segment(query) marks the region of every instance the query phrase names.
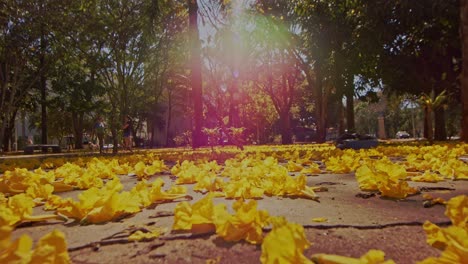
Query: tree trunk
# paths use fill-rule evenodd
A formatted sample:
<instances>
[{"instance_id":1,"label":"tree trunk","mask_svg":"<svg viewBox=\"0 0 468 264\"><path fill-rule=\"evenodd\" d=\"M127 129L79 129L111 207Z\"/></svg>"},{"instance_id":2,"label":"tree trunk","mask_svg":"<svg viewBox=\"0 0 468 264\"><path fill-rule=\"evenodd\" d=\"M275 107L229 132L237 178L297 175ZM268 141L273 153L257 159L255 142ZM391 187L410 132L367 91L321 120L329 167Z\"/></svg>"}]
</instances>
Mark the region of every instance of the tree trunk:
<instances>
[{"instance_id":1,"label":"tree trunk","mask_svg":"<svg viewBox=\"0 0 468 264\"><path fill-rule=\"evenodd\" d=\"M41 102L41 143L43 144L47 144L47 105L46 80L45 71L43 70L45 66L45 53L46 45L44 36L44 32L43 31L41 37L40 42L41 50L40 61L40 65L39 69L41 70L40 75L40 80Z\"/></svg>"},{"instance_id":2,"label":"tree trunk","mask_svg":"<svg viewBox=\"0 0 468 264\"><path fill-rule=\"evenodd\" d=\"M462 64L461 85L461 91L462 113L462 125L461 123L462 131L462 140L468 143L468 0L460 0L460 21L461 27L460 31L462 44L462 56L463 60Z\"/></svg>"},{"instance_id":3,"label":"tree trunk","mask_svg":"<svg viewBox=\"0 0 468 264\"><path fill-rule=\"evenodd\" d=\"M445 111L443 107L439 107L434 111L435 123L435 130L434 139L438 141L443 141L447 140L446 124L445 115Z\"/></svg>"},{"instance_id":4,"label":"tree trunk","mask_svg":"<svg viewBox=\"0 0 468 264\"><path fill-rule=\"evenodd\" d=\"M427 107L424 107L423 110L424 114L423 127L423 138L429 139L429 135L428 130L429 132L429 127L428 120L431 120L428 117L428 111Z\"/></svg>"},{"instance_id":5,"label":"tree trunk","mask_svg":"<svg viewBox=\"0 0 468 264\"><path fill-rule=\"evenodd\" d=\"M282 144L292 144L291 124L290 119L289 109L287 110L282 110L280 114L281 131L282 141L281 139Z\"/></svg>"},{"instance_id":6,"label":"tree trunk","mask_svg":"<svg viewBox=\"0 0 468 264\"><path fill-rule=\"evenodd\" d=\"M324 143L326 140L326 120L325 116L326 112L326 103L324 102L323 83L320 67L316 61L315 70L316 74L315 87L316 111L317 115L317 143Z\"/></svg>"},{"instance_id":7,"label":"tree trunk","mask_svg":"<svg viewBox=\"0 0 468 264\"><path fill-rule=\"evenodd\" d=\"M154 117L153 117L148 124L149 132L150 130L150 136L151 134L149 141L150 141L149 143L150 145L149 146L150 148L154 148L156 145L154 141L155 141L155 135L156 131Z\"/></svg>"},{"instance_id":8,"label":"tree trunk","mask_svg":"<svg viewBox=\"0 0 468 264\"><path fill-rule=\"evenodd\" d=\"M113 140L113 148L112 153L117 154L118 152L119 142L120 144L119 140L118 133L116 129L112 127L111 132Z\"/></svg>"},{"instance_id":9,"label":"tree trunk","mask_svg":"<svg viewBox=\"0 0 468 264\"><path fill-rule=\"evenodd\" d=\"M425 130L425 134L427 134L427 139L431 145L433 142L433 128L432 111L427 106L425 109L425 128L427 128L427 133Z\"/></svg>"},{"instance_id":10,"label":"tree trunk","mask_svg":"<svg viewBox=\"0 0 468 264\"><path fill-rule=\"evenodd\" d=\"M173 136L170 130L170 128L172 120L172 92L170 91L168 91L168 105L167 114L165 131L166 143L166 147L170 147L174 145L173 142L172 138Z\"/></svg>"},{"instance_id":11,"label":"tree trunk","mask_svg":"<svg viewBox=\"0 0 468 264\"><path fill-rule=\"evenodd\" d=\"M340 99L337 103L338 109L338 117L339 121L338 126L338 134L341 135L345 133L345 110L343 104L341 100Z\"/></svg>"},{"instance_id":12,"label":"tree trunk","mask_svg":"<svg viewBox=\"0 0 468 264\"><path fill-rule=\"evenodd\" d=\"M83 114L73 113L72 114L72 119L74 132L75 140L75 149L83 149Z\"/></svg>"},{"instance_id":13,"label":"tree trunk","mask_svg":"<svg viewBox=\"0 0 468 264\"><path fill-rule=\"evenodd\" d=\"M347 84L350 86L346 88L346 115L347 131L351 133L356 132L355 125L354 106L354 86L352 82L351 84Z\"/></svg>"},{"instance_id":14,"label":"tree trunk","mask_svg":"<svg viewBox=\"0 0 468 264\"><path fill-rule=\"evenodd\" d=\"M14 110L11 114L11 115L6 117L7 123L5 127L4 135L3 140L3 145L4 143L3 150L6 152L10 152L12 149L12 144L11 140L14 139L15 126L15 122L18 110Z\"/></svg>"},{"instance_id":15,"label":"tree trunk","mask_svg":"<svg viewBox=\"0 0 468 264\"><path fill-rule=\"evenodd\" d=\"M197 148L204 145L204 137L202 133L203 112L202 89L202 76L201 69L202 65L201 60L201 43L199 38L198 21L198 5L197 0L188 0L189 24L190 37L189 41L190 41L191 74L192 96L194 111L193 113L194 125L192 136L192 147Z\"/></svg>"}]
</instances>

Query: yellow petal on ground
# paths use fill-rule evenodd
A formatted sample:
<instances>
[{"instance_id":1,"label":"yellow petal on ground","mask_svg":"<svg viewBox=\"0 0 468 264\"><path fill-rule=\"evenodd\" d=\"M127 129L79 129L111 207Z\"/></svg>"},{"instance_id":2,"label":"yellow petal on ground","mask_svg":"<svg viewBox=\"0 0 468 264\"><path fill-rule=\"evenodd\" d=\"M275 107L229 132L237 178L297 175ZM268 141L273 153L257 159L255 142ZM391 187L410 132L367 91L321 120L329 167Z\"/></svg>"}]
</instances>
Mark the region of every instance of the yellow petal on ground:
<instances>
[{"instance_id":1,"label":"yellow petal on ground","mask_svg":"<svg viewBox=\"0 0 468 264\"><path fill-rule=\"evenodd\" d=\"M31 264L54 263L60 264L71 263L71 261L67 251L67 244L65 240L65 235L61 231L55 230L50 233L46 235L39 240L37 245L32 254Z\"/></svg>"},{"instance_id":2,"label":"yellow petal on ground","mask_svg":"<svg viewBox=\"0 0 468 264\"><path fill-rule=\"evenodd\" d=\"M184 201L177 204L174 211L174 223L172 229L175 230L190 230L192 227L192 208L189 203Z\"/></svg>"},{"instance_id":3,"label":"yellow petal on ground","mask_svg":"<svg viewBox=\"0 0 468 264\"><path fill-rule=\"evenodd\" d=\"M32 185L27 188L26 193L27 195L33 198L38 198L46 200L51 196L54 190L54 187L50 184L46 183L48 184L36 184Z\"/></svg>"},{"instance_id":4,"label":"yellow petal on ground","mask_svg":"<svg viewBox=\"0 0 468 264\"><path fill-rule=\"evenodd\" d=\"M67 184L61 181L54 181L53 183L52 181L53 191L54 193L61 192L71 191L75 189L76 187L72 186L74 185Z\"/></svg>"},{"instance_id":5,"label":"yellow petal on ground","mask_svg":"<svg viewBox=\"0 0 468 264\"><path fill-rule=\"evenodd\" d=\"M450 226L440 230L440 236L444 238L439 240L444 242L437 245L444 247L438 249L444 250L439 257L431 257L417 263L420 264L440 264L465 263L468 258L468 231L464 228L457 226ZM434 244L434 246L438 244Z\"/></svg>"},{"instance_id":6,"label":"yellow petal on ground","mask_svg":"<svg viewBox=\"0 0 468 264\"><path fill-rule=\"evenodd\" d=\"M85 223L101 223L109 221L118 219L124 216L135 213L141 211L140 204L138 199L134 199L129 192L118 193L114 192L109 196L103 199L96 204L96 207L90 210L82 221Z\"/></svg>"},{"instance_id":7,"label":"yellow petal on ground","mask_svg":"<svg viewBox=\"0 0 468 264\"><path fill-rule=\"evenodd\" d=\"M139 180L145 178L146 178L147 175L145 174L146 164L145 166L144 162L141 161L136 164L135 163L134 170L135 174Z\"/></svg>"},{"instance_id":8,"label":"yellow petal on ground","mask_svg":"<svg viewBox=\"0 0 468 264\"><path fill-rule=\"evenodd\" d=\"M228 215L226 210L215 213L216 219L215 218L216 233L227 241L238 241L243 239L252 244L260 244L263 238L263 232L262 228L268 224L267 221L269 217L267 211L261 210L257 210L257 203L254 199L246 203L241 199L234 203L233 208L236 212L234 215Z\"/></svg>"},{"instance_id":9,"label":"yellow petal on ground","mask_svg":"<svg viewBox=\"0 0 468 264\"><path fill-rule=\"evenodd\" d=\"M385 197L397 199L401 199L405 198L409 195L415 194L419 191L416 188L410 187L406 181L397 180L395 181L389 179L385 181L384 181L379 184L379 192L380 190L382 196Z\"/></svg>"},{"instance_id":10,"label":"yellow petal on ground","mask_svg":"<svg viewBox=\"0 0 468 264\"><path fill-rule=\"evenodd\" d=\"M326 218L322 217L318 217L316 218L312 218L312 221L315 222L326 222L329 220Z\"/></svg>"},{"instance_id":11,"label":"yellow petal on ground","mask_svg":"<svg viewBox=\"0 0 468 264\"><path fill-rule=\"evenodd\" d=\"M441 176L435 173L429 171L425 171L422 175L411 177L411 181L420 182L435 182L444 181L444 177Z\"/></svg>"},{"instance_id":12,"label":"yellow petal on ground","mask_svg":"<svg viewBox=\"0 0 468 264\"><path fill-rule=\"evenodd\" d=\"M423 228L426 233L427 238L426 242L433 247L440 249L442 249L446 247L447 243L446 239L442 232L440 227L434 224L429 221L425 221L424 225L423 223Z\"/></svg>"},{"instance_id":13,"label":"yellow petal on ground","mask_svg":"<svg viewBox=\"0 0 468 264\"><path fill-rule=\"evenodd\" d=\"M149 199L151 203L154 203L158 201L164 201L173 200L181 198L186 197L186 188L183 186L173 186L167 191L162 190L162 186L164 185L164 181L162 179L158 178L152 183L150 188L148 190Z\"/></svg>"},{"instance_id":14,"label":"yellow petal on ground","mask_svg":"<svg viewBox=\"0 0 468 264\"><path fill-rule=\"evenodd\" d=\"M303 168L300 172L302 174L317 174L321 172L321 171L318 164L316 163L312 163L307 167Z\"/></svg>"},{"instance_id":15,"label":"yellow petal on ground","mask_svg":"<svg viewBox=\"0 0 468 264\"><path fill-rule=\"evenodd\" d=\"M303 251L309 247L310 243L306 238L304 232L304 228L300 225L292 223L288 223L284 218L273 218L272 220L273 228L264 239L262 245L262 251L260 259L261 263L265 264L288 263L303 263L312 264L313 262L308 259L303 255Z\"/></svg>"},{"instance_id":16,"label":"yellow petal on ground","mask_svg":"<svg viewBox=\"0 0 468 264\"><path fill-rule=\"evenodd\" d=\"M32 240L28 235L23 235L15 241L9 244L7 247L0 251L0 263L19 263L23 264L30 263L31 257Z\"/></svg>"},{"instance_id":17,"label":"yellow petal on ground","mask_svg":"<svg viewBox=\"0 0 468 264\"><path fill-rule=\"evenodd\" d=\"M165 231L165 229L163 228L159 228L155 229L150 231L152 232L144 232L140 230L138 230L130 235L128 238L129 241L146 241L153 240L156 238L160 237Z\"/></svg>"},{"instance_id":18,"label":"yellow petal on ground","mask_svg":"<svg viewBox=\"0 0 468 264\"><path fill-rule=\"evenodd\" d=\"M450 199L447 203L445 214L445 215L451 219L453 225L459 226L464 228L468 228L468 196L466 195L460 195Z\"/></svg>"},{"instance_id":19,"label":"yellow petal on ground","mask_svg":"<svg viewBox=\"0 0 468 264\"><path fill-rule=\"evenodd\" d=\"M215 226L214 223L217 210L225 210L224 204L220 204L216 206L213 204L213 200L214 194L210 193L204 197L200 200L191 205L187 202L182 202L177 205L174 212L174 223L172 229L175 230L190 230L193 232L211 232L215 230Z\"/></svg>"},{"instance_id":20,"label":"yellow petal on ground","mask_svg":"<svg viewBox=\"0 0 468 264\"><path fill-rule=\"evenodd\" d=\"M11 245L11 240L10 242L11 236L11 234L13 230L13 227L8 225L5 225L0 223L0 253Z\"/></svg>"},{"instance_id":21,"label":"yellow petal on ground","mask_svg":"<svg viewBox=\"0 0 468 264\"><path fill-rule=\"evenodd\" d=\"M392 260L385 261L385 254L383 251L371 249L365 254L359 258L345 257L345 256L326 254L316 254L312 256L313 263L322 264L392 264L396 263Z\"/></svg>"},{"instance_id":22,"label":"yellow petal on ground","mask_svg":"<svg viewBox=\"0 0 468 264\"><path fill-rule=\"evenodd\" d=\"M359 188L362 190L367 191L374 191L378 190L378 184L379 182L374 173L369 167L368 165L363 165L357 169L355 173L355 176L359 184Z\"/></svg>"},{"instance_id":23,"label":"yellow petal on ground","mask_svg":"<svg viewBox=\"0 0 468 264\"><path fill-rule=\"evenodd\" d=\"M288 171L293 172L299 172L305 168L301 165L296 163L295 162L290 160L291 161L288 161L287 167Z\"/></svg>"}]
</instances>

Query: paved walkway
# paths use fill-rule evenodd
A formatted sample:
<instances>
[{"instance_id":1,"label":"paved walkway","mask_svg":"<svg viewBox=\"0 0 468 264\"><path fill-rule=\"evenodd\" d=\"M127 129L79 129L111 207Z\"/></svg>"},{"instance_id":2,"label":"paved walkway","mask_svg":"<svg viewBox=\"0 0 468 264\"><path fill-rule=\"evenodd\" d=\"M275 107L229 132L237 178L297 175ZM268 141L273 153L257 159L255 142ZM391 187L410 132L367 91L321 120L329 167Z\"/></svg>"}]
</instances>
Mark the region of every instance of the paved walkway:
<instances>
[{"instance_id":1,"label":"paved walkway","mask_svg":"<svg viewBox=\"0 0 468 264\"><path fill-rule=\"evenodd\" d=\"M313 245L304 253L308 257L317 253L338 254L357 258L371 249L379 249L384 251L388 259L392 259L398 263L412 263L430 256L438 256L439 251L429 246L425 241L426 237L422 227L424 221L429 220L434 223L446 224L449 219L444 216L445 206L438 205L428 208L423 207L422 195L416 195L403 200L384 199L377 195L366 198L359 197L360 192L353 174L340 175L330 174L321 174L317 176L308 176L307 181L309 186L321 186L329 188L327 192L320 192L320 202L303 199L296 199L277 197L268 197L258 200L259 209L264 209L274 216L284 216L289 221L304 225L307 238ZM74 263L123 263L127 262L138 263L204 263L208 260L219 260L219 263L259 263L261 247L242 242L233 243L227 242L213 234L170 234L161 239L150 242L132 242L118 241L108 242L106 238L135 226L152 227L156 226L171 229L173 218L172 213L177 203L173 202L159 205L118 222L95 225L80 226L74 222L39 224L17 228L14 232L14 237L24 234L30 234L35 240L54 229L59 229L65 233L70 250L70 255ZM425 187L432 196L448 199L457 195L468 193L468 181L447 181L435 184L410 182L411 186ZM121 176L121 180L127 190L133 187L137 181L134 176ZM215 203L225 203L230 209L233 201L222 198L216 198ZM191 196L197 201L202 195L192 191L192 185L187 185ZM173 183L169 175L161 175L150 178L161 177L168 185ZM328 218L327 222L319 223L311 221L316 217ZM78 191L63 193L67 197L76 197Z\"/></svg>"}]
</instances>

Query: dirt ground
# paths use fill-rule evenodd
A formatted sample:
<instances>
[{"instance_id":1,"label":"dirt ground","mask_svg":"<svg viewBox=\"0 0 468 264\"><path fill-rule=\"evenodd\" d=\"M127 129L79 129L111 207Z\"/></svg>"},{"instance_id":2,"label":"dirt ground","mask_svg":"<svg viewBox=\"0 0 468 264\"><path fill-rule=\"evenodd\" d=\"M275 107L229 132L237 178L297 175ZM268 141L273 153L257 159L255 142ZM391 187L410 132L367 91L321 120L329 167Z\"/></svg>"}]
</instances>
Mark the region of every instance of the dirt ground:
<instances>
[{"instance_id":1,"label":"dirt ground","mask_svg":"<svg viewBox=\"0 0 468 264\"><path fill-rule=\"evenodd\" d=\"M397 263L414 263L427 257L439 255L439 251L430 247L425 241L426 237L422 227L425 220L441 225L447 225L449 220L444 214L445 207L441 205L425 208L421 194L402 200L383 199L378 194L367 197L360 191L353 174L338 175L330 174L308 176L308 186L325 186L329 191L319 193L320 202L304 199L295 199L279 197L268 197L258 200L258 209L265 209L273 216L284 216L289 221L304 225L307 238L313 245L304 252L307 257L317 253L337 254L357 258L371 249L379 249L385 251L387 259L392 259ZM177 202L172 202L159 205L118 222L113 222L100 225L83 225L70 221L65 224L61 222L28 225L17 228L14 232L14 237L27 233L35 240L54 229L59 229L65 233L71 258L74 263L206 263L210 261L217 263L260 263L261 246L240 242L233 243L227 242L213 234L170 233L173 222L173 212ZM448 199L457 195L468 193L468 181L446 181L435 184L410 182L411 186L426 187L424 190L433 196ZM166 227L168 232L159 239L148 242L129 242L125 239L130 229L137 227L156 227ZM127 191L137 183L135 176L121 176L121 180ZM168 174L151 177L150 181L159 177L169 184L174 183ZM225 203L229 209L234 201L215 197L215 203ZM197 201L203 195L192 191L191 185L187 185L189 194ZM311 221L316 217L328 218L327 222L319 223ZM64 196L75 197L79 192L68 192Z\"/></svg>"}]
</instances>

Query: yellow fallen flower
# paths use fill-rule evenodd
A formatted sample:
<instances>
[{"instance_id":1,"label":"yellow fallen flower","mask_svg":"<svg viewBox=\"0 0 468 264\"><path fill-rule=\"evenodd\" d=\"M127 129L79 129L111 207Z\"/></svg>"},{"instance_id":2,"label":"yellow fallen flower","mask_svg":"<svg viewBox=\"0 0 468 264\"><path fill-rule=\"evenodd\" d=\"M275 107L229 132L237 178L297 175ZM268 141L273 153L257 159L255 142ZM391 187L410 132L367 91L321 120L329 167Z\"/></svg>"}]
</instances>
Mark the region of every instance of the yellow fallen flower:
<instances>
[{"instance_id":1,"label":"yellow fallen flower","mask_svg":"<svg viewBox=\"0 0 468 264\"><path fill-rule=\"evenodd\" d=\"M162 186L164 185L164 181L162 179L158 178L152 183L148 192L150 202L153 203L160 201L169 201L178 199L183 198L187 196L186 192L186 188L183 186L172 186L169 190L165 191L162 190Z\"/></svg>"},{"instance_id":2,"label":"yellow fallen flower","mask_svg":"<svg viewBox=\"0 0 468 264\"><path fill-rule=\"evenodd\" d=\"M217 176L216 172L214 171L209 170L204 173L199 174L196 178L196 182L197 182L193 188L194 191L199 192L205 193L206 192L213 192L222 190L224 183L223 179Z\"/></svg>"},{"instance_id":3,"label":"yellow fallen flower","mask_svg":"<svg viewBox=\"0 0 468 264\"><path fill-rule=\"evenodd\" d=\"M13 242L8 241L8 243L4 243L0 244L0 263L30 263L31 259L31 250L33 242L30 237L26 235L22 235L22 236ZM4 229L1 226L0 229Z\"/></svg>"},{"instance_id":4,"label":"yellow fallen flower","mask_svg":"<svg viewBox=\"0 0 468 264\"><path fill-rule=\"evenodd\" d=\"M426 242L433 247L442 250L446 247L447 243L447 241L442 231L442 228L434 224L429 221L425 221L424 225L423 223L423 228L426 234Z\"/></svg>"},{"instance_id":5,"label":"yellow fallen flower","mask_svg":"<svg viewBox=\"0 0 468 264\"><path fill-rule=\"evenodd\" d=\"M457 226L450 226L443 229L439 229L437 233L438 237L433 246L439 249L443 250L439 258L434 257L430 257L418 263L419 264L434 264L441 263L445 264L458 263L466 263L466 260L468 260L468 229ZM428 234L428 243L429 241L430 234ZM429 231L425 229L426 233Z\"/></svg>"},{"instance_id":6,"label":"yellow fallen flower","mask_svg":"<svg viewBox=\"0 0 468 264\"><path fill-rule=\"evenodd\" d=\"M362 190L367 191L374 191L378 190L379 182L382 180L378 178L377 177L368 165L364 164L357 169L355 173L355 176L359 184L359 188Z\"/></svg>"},{"instance_id":7,"label":"yellow fallen flower","mask_svg":"<svg viewBox=\"0 0 468 264\"><path fill-rule=\"evenodd\" d=\"M323 217L319 217L315 218L312 218L312 221L315 222L327 222L328 220L327 218Z\"/></svg>"},{"instance_id":8,"label":"yellow fallen flower","mask_svg":"<svg viewBox=\"0 0 468 264\"><path fill-rule=\"evenodd\" d=\"M304 263L311 264L314 263L303 255L303 251L309 247L311 243L305 238L304 229L301 225L287 222L284 218L276 218L271 218L273 229L268 233L264 239L261 247L262 251L260 259L261 263L265 264L288 263Z\"/></svg>"},{"instance_id":9,"label":"yellow fallen flower","mask_svg":"<svg viewBox=\"0 0 468 264\"><path fill-rule=\"evenodd\" d=\"M104 179L112 179L116 176L111 166L110 166L105 162L95 157L93 158L92 158L90 162L88 162L86 169L86 173L90 174L97 178Z\"/></svg>"},{"instance_id":10,"label":"yellow fallen flower","mask_svg":"<svg viewBox=\"0 0 468 264\"><path fill-rule=\"evenodd\" d=\"M411 181L420 182L435 182L444 181L444 177L430 171L426 171L421 175L411 177Z\"/></svg>"},{"instance_id":11,"label":"yellow fallen flower","mask_svg":"<svg viewBox=\"0 0 468 264\"><path fill-rule=\"evenodd\" d=\"M115 220L128 215L136 213L142 210L139 201L133 198L129 192L124 192L120 193L114 192L108 196L101 199L94 205L92 209L88 211L85 217L81 219L81 223L101 223L110 221Z\"/></svg>"},{"instance_id":12,"label":"yellow fallen flower","mask_svg":"<svg viewBox=\"0 0 468 264\"><path fill-rule=\"evenodd\" d=\"M215 215L219 215L223 214L222 211L226 211L226 208L224 204L219 204L215 206L213 203L214 194L210 193L204 197L200 200L191 205L187 202L182 202L177 205L174 212L174 223L172 229L175 230L190 230L193 232L210 232L215 231L215 227L214 222Z\"/></svg>"},{"instance_id":13,"label":"yellow fallen flower","mask_svg":"<svg viewBox=\"0 0 468 264\"><path fill-rule=\"evenodd\" d=\"M305 168L300 164L297 164L297 163L291 160L289 160L287 166L288 171L291 172L299 172Z\"/></svg>"},{"instance_id":14,"label":"yellow fallen flower","mask_svg":"<svg viewBox=\"0 0 468 264\"><path fill-rule=\"evenodd\" d=\"M300 174L317 174L321 172L321 169L320 169L318 164L316 163L310 163L309 167L304 167L300 172Z\"/></svg>"},{"instance_id":15,"label":"yellow fallen flower","mask_svg":"<svg viewBox=\"0 0 468 264\"><path fill-rule=\"evenodd\" d=\"M128 175L133 169L134 168L130 166L128 162L120 163L117 159L113 159L109 162L108 166L110 166L115 174L122 175Z\"/></svg>"},{"instance_id":16,"label":"yellow fallen flower","mask_svg":"<svg viewBox=\"0 0 468 264\"><path fill-rule=\"evenodd\" d=\"M157 173L162 172L165 167L164 163L157 160L154 160L152 164L148 166L143 162L141 161L136 164L135 163L134 170L136 177L137 175L138 180L146 179L150 176L154 175Z\"/></svg>"},{"instance_id":17,"label":"yellow fallen flower","mask_svg":"<svg viewBox=\"0 0 468 264\"><path fill-rule=\"evenodd\" d=\"M130 235L128 238L129 241L148 241L153 240L161 236L166 230L163 228L156 228L148 232L144 232L140 230L138 230Z\"/></svg>"},{"instance_id":18,"label":"yellow fallen flower","mask_svg":"<svg viewBox=\"0 0 468 264\"><path fill-rule=\"evenodd\" d=\"M345 150L341 156L333 156L329 157L327 161L325 161L326 169L334 173L344 174L345 173L349 173L356 170L360 164L361 157L355 154L357 153L353 150Z\"/></svg>"},{"instance_id":19,"label":"yellow fallen flower","mask_svg":"<svg viewBox=\"0 0 468 264\"><path fill-rule=\"evenodd\" d=\"M32 253L31 264L54 263L71 263L71 260L68 254L67 248L67 244L65 239L65 235L61 231L55 230L48 234L47 234L40 239L37 244L36 247Z\"/></svg>"},{"instance_id":20,"label":"yellow fallen flower","mask_svg":"<svg viewBox=\"0 0 468 264\"><path fill-rule=\"evenodd\" d=\"M267 211L261 210L257 210L257 203L254 199L246 203L241 198L232 205L236 213L234 215L230 215L227 211L219 210L215 216L214 222L216 226L216 233L227 241L238 241L243 239L252 244L260 244L263 239L263 233L262 228L268 224L269 215Z\"/></svg>"},{"instance_id":21,"label":"yellow fallen flower","mask_svg":"<svg viewBox=\"0 0 468 264\"><path fill-rule=\"evenodd\" d=\"M467 163L462 161L457 158L453 158L448 160L438 168L439 173L444 176L451 179L456 180L467 180L468 178L468 165Z\"/></svg>"},{"instance_id":22,"label":"yellow fallen flower","mask_svg":"<svg viewBox=\"0 0 468 264\"><path fill-rule=\"evenodd\" d=\"M83 192L78 195L78 201L69 198L65 199L60 199L55 196L45 204L47 209L56 209L59 213L71 218L77 219L83 223L101 223L117 219L121 217L141 211L142 205L141 207L140 199L129 192L119 192L123 187L117 177L112 180L107 182L105 186L100 189L93 187Z\"/></svg>"},{"instance_id":23,"label":"yellow fallen flower","mask_svg":"<svg viewBox=\"0 0 468 264\"><path fill-rule=\"evenodd\" d=\"M371 191L379 190L384 197L400 199L406 198L409 195L415 194L419 191L416 188L410 187L404 179L406 179L407 175L406 169L401 165L393 163L385 157L380 160L364 164L356 170L355 176L359 184L360 190Z\"/></svg>"},{"instance_id":24,"label":"yellow fallen flower","mask_svg":"<svg viewBox=\"0 0 468 264\"><path fill-rule=\"evenodd\" d=\"M242 178L238 180L231 180L225 183L223 187L223 190L225 194L226 198L240 198L247 199L262 198L265 192L264 188L259 187L255 181L250 180L250 178Z\"/></svg>"},{"instance_id":25,"label":"yellow fallen flower","mask_svg":"<svg viewBox=\"0 0 468 264\"><path fill-rule=\"evenodd\" d=\"M5 194L0 192L0 205L6 205L8 200L8 198L6 198Z\"/></svg>"},{"instance_id":26,"label":"yellow fallen flower","mask_svg":"<svg viewBox=\"0 0 468 264\"><path fill-rule=\"evenodd\" d=\"M197 176L198 176L203 173L203 171L191 161L184 160L178 169L176 164L171 170L172 174L173 173L176 177L177 175L176 184L188 184L195 183L196 181Z\"/></svg>"},{"instance_id":27,"label":"yellow fallen flower","mask_svg":"<svg viewBox=\"0 0 468 264\"><path fill-rule=\"evenodd\" d=\"M284 196L301 197L310 199L318 201L318 195L314 192L314 188L310 187L306 185L306 176L304 175L300 175L293 178L289 176L288 176L284 182L284 186L282 188L284 191Z\"/></svg>"},{"instance_id":28,"label":"yellow fallen flower","mask_svg":"<svg viewBox=\"0 0 468 264\"><path fill-rule=\"evenodd\" d=\"M59 215L52 214L44 215L32 215L33 211L33 207L36 205L33 199L25 194L19 194L8 198L8 202L4 204L0 204L0 225L6 225L13 226L20 223L25 222L33 222L50 220L54 219L55 220L67 221L66 217Z\"/></svg>"},{"instance_id":29,"label":"yellow fallen flower","mask_svg":"<svg viewBox=\"0 0 468 264\"><path fill-rule=\"evenodd\" d=\"M445 214L451 221L453 225L458 226L464 228L468 228L468 196L466 195L460 195L450 199L447 203Z\"/></svg>"},{"instance_id":30,"label":"yellow fallen flower","mask_svg":"<svg viewBox=\"0 0 468 264\"><path fill-rule=\"evenodd\" d=\"M365 254L359 258L354 258L337 255L323 254L314 254L312 257L313 262L319 264L395 264L394 260L385 260L385 253L379 250L371 249Z\"/></svg>"},{"instance_id":31,"label":"yellow fallen flower","mask_svg":"<svg viewBox=\"0 0 468 264\"><path fill-rule=\"evenodd\" d=\"M26 192L28 188L36 188L30 191L31 195L37 194L41 198L46 198L48 190L47 192L45 188L38 187L38 185L42 185L49 184L55 180L55 178L53 174L45 172L39 169L38 169L33 172L28 170L24 168L16 168L12 171L6 171L2 178L0 176L0 192L4 193L17 194ZM35 195L31 197L36 198Z\"/></svg>"},{"instance_id":32,"label":"yellow fallen flower","mask_svg":"<svg viewBox=\"0 0 468 264\"><path fill-rule=\"evenodd\" d=\"M450 218L452 225L446 228L442 228L428 221L424 223L423 228L427 236L427 243L430 245L443 251L439 258L433 257L428 258L420 262L421 264L438 263L465 263L468 258L468 230L467 226L468 216L468 197L465 195L460 195L451 199L447 202L445 214Z\"/></svg>"},{"instance_id":33,"label":"yellow fallen flower","mask_svg":"<svg viewBox=\"0 0 468 264\"><path fill-rule=\"evenodd\" d=\"M72 185L68 184L67 184L62 181L55 181L50 184L53 186L53 191L54 193L63 192L71 191L76 189L78 188Z\"/></svg>"},{"instance_id":34,"label":"yellow fallen flower","mask_svg":"<svg viewBox=\"0 0 468 264\"><path fill-rule=\"evenodd\" d=\"M64 235L61 231L55 230L41 238L38 242L35 249L32 251L33 240L27 235L23 235L12 243L11 238L12 227L0 225L0 263L29 263L33 264L52 263L71 263L67 250L67 246Z\"/></svg>"},{"instance_id":35,"label":"yellow fallen flower","mask_svg":"<svg viewBox=\"0 0 468 264\"><path fill-rule=\"evenodd\" d=\"M42 184L36 184L29 186L26 190L26 194L31 197L34 198L39 198L41 201L42 199L46 200L51 196L54 191L54 187L50 184L45 182L42 182Z\"/></svg>"},{"instance_id":36,"label":"yellow fallen flower","mask_svg":"<svg viewBox=\"0 0 468 264\"><path fill-rule=\"evenodd\" d=\"M415 194L419 192L418 189L409 186L407 182L405 181L398 180L394 181L390 179L385 180L387 181L382 181L379 185L379 192L380 190L382 196L390 198L401 199L405 198L409 195L411 195Z\"/></svg>"}]
</instances>

